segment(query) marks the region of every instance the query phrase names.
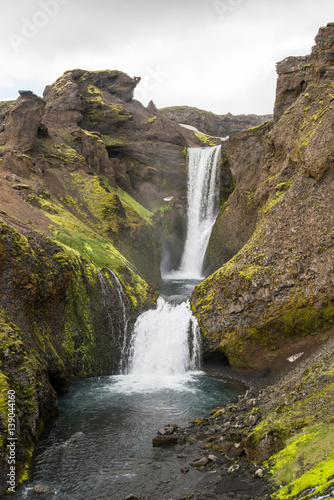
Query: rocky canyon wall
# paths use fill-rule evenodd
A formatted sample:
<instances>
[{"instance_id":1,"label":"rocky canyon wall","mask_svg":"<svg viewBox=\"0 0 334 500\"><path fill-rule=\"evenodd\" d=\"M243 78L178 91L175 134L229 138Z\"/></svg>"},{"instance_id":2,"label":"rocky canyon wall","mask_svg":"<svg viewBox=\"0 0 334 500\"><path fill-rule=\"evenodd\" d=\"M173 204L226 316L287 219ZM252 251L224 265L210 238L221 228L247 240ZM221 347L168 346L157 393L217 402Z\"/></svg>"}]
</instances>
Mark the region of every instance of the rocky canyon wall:
<instances>
[{"instance_id":1,"label":"rocky canyon wall","mask_svg":"<svg viewBox=\"0 0 334 500\"><path fill-rule=\"evenodd\" d=\"M259 125L262 123L271 119L273 115L257 115L253 114L245 115L232 115L230 112L223 115L217 115L211 112L188 106L174 106L160 109L160 112L171 120L181 124L188 125L194 127L199 131L205 134L216 137L226 137L236 133Z\"/></svg>"},{"instance_id":2,"label":"rocky canyon wall","mask_svg":"<svg viewBox=\"0 0 334 500\"><path fill-rule=\"evenodd\" d=\"M222 208L214 229L207 258L210 270L217 267L219 260L227 262L195 289L192 298L193 305L202 327L207 354L217 351L225 355L233 367L243 370L258 370L269 367L274 370L281 370L289 365L287 359L299 343L312 346L316 334L332 330L334 308L333 269L334 186L333 153L334 149L333 118L334 24L320 29L311 55L304 58L289 58L278 64L277 96L273 124L269 122L254 129L236 134L223 144L224 153L236 181L236 189Z\"/></svg>"}]
</instances>

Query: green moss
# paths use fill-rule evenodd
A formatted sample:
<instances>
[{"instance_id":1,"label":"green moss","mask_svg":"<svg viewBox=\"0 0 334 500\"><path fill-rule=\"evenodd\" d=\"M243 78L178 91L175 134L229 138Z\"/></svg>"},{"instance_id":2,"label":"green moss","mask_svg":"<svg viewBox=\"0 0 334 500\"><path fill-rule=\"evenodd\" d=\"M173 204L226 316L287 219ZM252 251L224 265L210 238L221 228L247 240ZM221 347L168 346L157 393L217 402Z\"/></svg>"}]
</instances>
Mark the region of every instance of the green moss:
<instances>
[{"instance_id":1,"label":"green moss","mask_svg":"<svg viewBox=\"0 0 334 500\"><path fill-rule=\"evenodd\" d=\"M254 202L255 198L255 189L253 188L249 190L244 192L245 195L250 203Z\"/></svg>"},{"instance_id":2,"label":"green moss","mask_svg":"<svg viewBox=\"0 0 334 500\"><path fill-rule=\"evenodd\" d=\"M82 257L88 262L93 262L98 268L109 267L117 269L121 268L125 265L123 263L125 259L116 249L108 239L93 233L81 233L74 230L63 228L53 229L54 235L53 240L63 248L68 258L75 262L78 257Z\"/></svg>"},{"instance_id":3,"label":"green moss","mask_svg":"<svg viewBox=\"0 0 334 500\"><path fill-rule=\"evenodd\" d=\"M205 422L205 419L197 419L193 421L192 424L196 426L198 426Z\"/></svg>"},{"instance_id":4,"label":"green moss","mask_svg":"<svg viewBox=\"0 0 334 500\"><path fill-rule=\"evenodd\" d=\"M68 74L64 73L61 77L59 77L53 85L53 89L55 90L56 94L57 95L58 95L64 92L65 89L66 91L66 87L74 85L73 84L73 83L69 78ZM51 87L52 86L47 86L48 91Z\"/></svg>"},{"instance_id":5,"label":"green moss","mask_svg":"<svg viewBox=\"0 0 334 500\"><path fill-rule=\"evenodd\" d=\"M84 121L92 125L96 125L100 121L106 119L117 121L126 121L132 119L132 115L127 112L123 104L110 103L106 103L103 98L103 93L96 87L92 85L87 85L87 92L84 97L85 112L84 115Z\"/></svg>"},{"instance_id":6,"label":"green moss","mask_svg":"<svg viewBox=\"0 0 334 500\"><path fill-rule=\"evenodd\" d=\"M330 484L334 484L334 454L332 446L334 434L334 429L333 425L328 425L319 424L308 429L302 435L291 438L287 441L286 447L280 452L272 457L271 461L273 481L274 485L281 488L272 497L278 500L284 500L296 498L297 494L300 500L307 497L311 489L314 490L312 495L320 495Z\"/></svg>"},{"instance_id":7,"label":"green moss","mask_svg":"<svg viewBox=\"0 0 334 500\"><path fill-rule=\"evenodd\" d=\"M257 265L252 264L239 270L239 276L249 281L253 279L262 268L261 267Z\"/></svg>"},{"instance_id":8,"label":"green moss","mask_svg":"<svg viewBox=\"0 0 334 500\"><path fill-rule=\"evenodd\" d=\"M326 297L322 297L323 303L321 309L315 307L311 299L300 294L297 291L289 296L288 300L284 303L274 304L268 306L261 319L261 325L248 331L247 338L252 338L257 342L267 342L271 343L276 339L287 337L306 336L315 332L320 332L327 328L331 325L334 315L334 304Z\"/></svg>"},{"instance_id":9,"label":"green moss","mask_svg":"<svg viewBox=\"0 0 334 500\"><path fill-rule=\"evenodd\" d=\"M68 288L63 340L62 345L65 357L69 360L72 368L78 374L82 376L90 376L94 374L92 369L95 363L94 359L96 352L96 337L94 331L94 320L92 316L91 303L91 298L89 293L89 289L85 284L83 276L80 271L77 265L75 267L76 271ZM93 267L88 262L85 266L85 271L84 276L87 276L87 267ZM80 342L75 341L80 331ZM94 267L90 272L96 272Z\"/></svg>"},{"instance_id":10,"label":"green moss","mask_svg":"<svg viewBox=\"0 0 334 500\"><path fill-rule=\"evenodd\" d=\"M4 442L4 435L7 431L8 419L8 398L7 393L10 388L8 382L8 378L0 369L0 450L2 449Z\"/></svg>"},{"instance_id":11,"label":"green moss","mask_svg":"<svg viewBox=\"0 0 334 500\"><path fill-rule=\"evenodd\" d=\"M118 137L113 137L109 135L103 134L101 136L102 143L103 142L106 147L115 147L120 146L124 144L124 141Z\"/></svg>"},{"instance_id":12,"label":"green moss","mask_svg":"<svg viewBox=\"0 0 334 500\"><path fill-rule=\"evenodd\" d=\"M151 124L159 117L155 116L153 117L149 119L148 119L147 123L150 124Z\"/></svg>"},{"instance_id":13,"label":"green moss","mask_svg":"<svg viewBox=\"0 0 334 500\"><path fill-rule=\"evenodd\" d=\"M99 102L103 103L103 94L98 88L93 85L88 85L87 87L87 91L90 95L90 99L93 101Z\"/></svg>"},{"instance_id":14,"label":"green moss","mask_svg":"<svg viewBox=\"0 0 334 500\"><path fill-rule=\"evenodd\" d=\"M264 214L267 215L272 209L280 200L285 193L284 191L277 191L275 195L275 196L269 198L262 209Z\"/></svg>"},{"instance_id":15,"label":"green moss","mask_svg":"<svg viewBox=\"0 0 334 500\"><path fill-rule=\"evenodd\" d=\"M12 245L13 251L16 261L20 262L22 260L31 253L31 249L27 238L19 233L15 231L11 231L12 239ZM6 232L5 228L4 230L4 234Z\"/></svg>"},{"instance_id":16,"label":"green moss","mask_svg":"<svg viewBox=\"0 0 334 500\"><path fill-rule=\"evenodd\" d=\"M312 95L308 94L304 94L304 97L308 96L310 100L310 104L304 109L304 113L302 118L299 122L299 128L296 134L295 144L296 144L298 148L305 149L309 144L312 139L319 131L323 125L324 121L330 110L331 102L330 96L326 95L322 91L321 95L325 95L326 99L320 98L317 95L317 89L315 88ZM293 105L291 109L295 110L295 105Z\"/></svg>"},{"instance_id":17,"label":"green moss","mask_svg":"<svg viewBox=\"0 0 334 500\"><path fill-rule=\"evenodd\" d=\"M202 142L203 145L208 146L214 146L218 144L219 142L219 140L208 135L200 133L201 132L194 131L194 133L198 139Z\"/></svg>"},{"instance_id":18,"label":"green moss","mask_svg":"<svg viewBox=\"0 0 334 500\"><path fill-rule=\"evenodd\" d=\"M81 129L85 134L87 136L102 144L104 144L104 141L102 140L102 136L99 132L84 130L86 129Z\"/></svg>"},{"instance_id":19,"label":"green moss","mask_svg":"<svg viewBox=\"0 0 334 500\"><path fill-rule=\"evenodd\" d=\"M34 445L26 450L26 457L27 457L25 465L23 466L19 480L17 484L17 486L22 484L29 479L29 469L34 450Z\"/></svg>"},{"instance_id":20,"label":"green moss","mask_svg":"<svg viewBox=\"0 0 334 500\"><path fill-rule=\"evenodd\" d=\"M55 143L50 140L44 140L39 142L39 146L45 154L46 157L51 158L55 158L66 163L85 163L85 158L81 155L74 149L68 145L64 143L60 144Z\"/></svg>"}]
</instances>

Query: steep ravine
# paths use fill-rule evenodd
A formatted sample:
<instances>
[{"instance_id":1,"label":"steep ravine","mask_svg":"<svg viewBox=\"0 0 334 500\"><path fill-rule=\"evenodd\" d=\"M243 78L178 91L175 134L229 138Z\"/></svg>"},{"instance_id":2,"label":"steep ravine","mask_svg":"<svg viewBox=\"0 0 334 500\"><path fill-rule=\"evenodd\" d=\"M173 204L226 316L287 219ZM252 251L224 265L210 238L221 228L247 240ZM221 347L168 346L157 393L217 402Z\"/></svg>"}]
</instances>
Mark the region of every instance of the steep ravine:
<instances>
[{"instance_id":1,"label":"steep ravine","mask_svg":"<svg viewBox=\"0 0 334 500\"><path fill-rule=\"evenodd\" d=\"M1 451L0 486L2 493L8 484L6 474L11 451L7 446L12 415L12 397L15 391L15 482L24 480L34 446L45 421L58 412L57 394L67 390L72 380L94 375L118 373L123 342L124 313L126 309L128 330L139 313L155 304L157 294L155 290L160 280L160 265L162 254L167 254L171 267L179 258L185 235L186 187L186 154L188 146L201 146L212 140L204 136L199 139L194 133L144 107L132 98L137 81L118 71L89 72L82 70L68 71L54 83L46 88L43 99L28 91L21 91L18 100L1 104L0 127L0 226L0 260L1 270L0 291L1 323L0 380L1 384L0 415ZM226 180L223 195L225 200L232 188L230 170L222 168L222 175ZM120 304L119 285L123 288L125 304Z\"/></svg>"},{"instance_id":2,"label":"steep ravine","mask_svg":"<svg viewBox=\"0 0 334 500\"><path fill-rule=\"evenodd\" d=\"M159 112L152 104L146 108L132 98L137 81L118 71L91 72L72 69L45 89L44 100L25 90L15 102L0 103L0 343L0 495L7 484L6 472L11 451L7 446L12 396L15 390L16 483L25 479L30 457L44 422L58 411L57 394L67 390L71 380L94 375L115 373L119 368L125 312L119 301L118 284L122 284L126 311L130 325L141 311L154 305L162 255L167 255L171 268L177 266L185 237L186 199L186 148L218 144L220 140L185 129ZM272 468L276 499L307 498L328 488L334 478L333 435L333 314L334 310L333 195L334 23L320 30L310 56L286 59L277 65L278 77L274 119L238 133L222 143L220 209L204 264L209 275L193 292L192 305L202 328L205 359L228 364L251 385L258 375L270 375L238 404L212 416L217 429L209 441L216 450L233 453L233 461L242 454L263 470ZM276 380L268 389L262 387Z\"/></svg>"}]
</instances>

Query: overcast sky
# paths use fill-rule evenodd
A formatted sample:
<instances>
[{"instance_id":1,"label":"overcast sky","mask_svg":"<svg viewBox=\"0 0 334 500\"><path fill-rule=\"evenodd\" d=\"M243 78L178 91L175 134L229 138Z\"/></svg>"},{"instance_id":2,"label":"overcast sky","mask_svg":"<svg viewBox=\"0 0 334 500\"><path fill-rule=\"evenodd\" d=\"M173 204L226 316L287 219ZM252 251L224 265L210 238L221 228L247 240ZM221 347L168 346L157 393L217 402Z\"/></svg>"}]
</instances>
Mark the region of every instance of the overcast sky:
<instances>
[{"instance_id":1,"label":"overcast sky","mask_svg":"<svg viewBox=\"0 0 334 500\"><path fill-rule=\"evenodd\" d=\"M249 113L266 114L272 112L275 94L276 78L275 63L290 55L305 55L310 53L319 28L334 20L334 0L93 0L1 0L0 35L0 100L16 98L18 89L31 90L42 96L45 85L52 83L67 70L77 68L90 70L115 69L123 71L132 76L142 76L134 96L145 105L152 99L158 107L181 105L195 106L219 114L230 112L234 114Z\"/></svg>"}]
</instances>

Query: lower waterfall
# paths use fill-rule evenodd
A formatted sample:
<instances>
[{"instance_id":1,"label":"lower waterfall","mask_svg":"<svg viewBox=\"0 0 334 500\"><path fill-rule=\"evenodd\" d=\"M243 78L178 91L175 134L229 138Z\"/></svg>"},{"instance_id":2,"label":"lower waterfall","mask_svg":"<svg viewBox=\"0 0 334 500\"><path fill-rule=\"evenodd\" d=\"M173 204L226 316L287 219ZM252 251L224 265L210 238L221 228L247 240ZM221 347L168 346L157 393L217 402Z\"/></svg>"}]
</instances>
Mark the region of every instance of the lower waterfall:
<instances>
[{"instance_id":1,"label":"lower waterfall","mask_svg":"<svg viewBox=\"0 0 334 500\"><path fill-rule=\"evenodd\" d=\"M150 310L142 314L135 324L130 347L128 370L129 375L146 381L156 386L167 385L178 376L200 368L200 334L198 324L190 308L189 302L183 302L176 304L168 302L163 297L159 297L156 309Z\"/></svg>"}]
</instances>

